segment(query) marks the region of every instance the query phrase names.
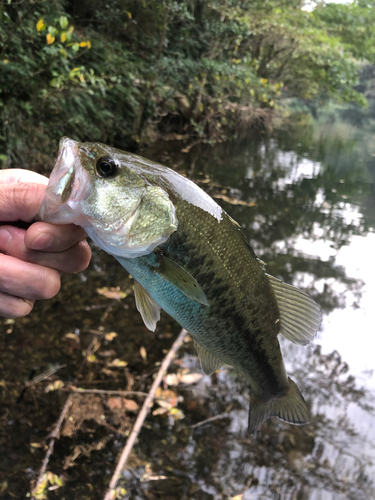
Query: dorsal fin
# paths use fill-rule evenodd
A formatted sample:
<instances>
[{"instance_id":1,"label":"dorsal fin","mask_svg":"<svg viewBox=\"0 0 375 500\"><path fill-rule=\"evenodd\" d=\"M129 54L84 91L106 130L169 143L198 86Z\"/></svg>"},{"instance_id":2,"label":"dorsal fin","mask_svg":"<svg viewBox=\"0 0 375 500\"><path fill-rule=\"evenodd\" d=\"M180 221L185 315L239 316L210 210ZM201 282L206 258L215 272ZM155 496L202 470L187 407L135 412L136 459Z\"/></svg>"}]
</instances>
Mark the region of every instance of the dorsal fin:
<instances>
[{"instance_id":1,"label":"dorsal fin","mask_svg":"<svg viewBox=\"0 0 375 500\"><path fill-rule=\"evenodd\" d=\"M234 225L238 228L241 228L241 225L236 221L229 215L227 213L227 215L229 219L232 223Z\"/></svg>"},{"instance_id":2,"label":"dorsal fin","mask_svg":"<svg viewBox=\"0 0 375 500\"><path fill-rule=\"evenodd\" d=\"M286 338L296 344L305 345L309 343L315 336L319 328L321 321L321 312L317 304L305 293L299 289L289 284L284 283L271 275L266 274L273 289L277 301L280 314L280 333Z\"/></svg>"},{"instance_id":3,"label":"dorsal fin","mask_svg":"<svg viewBox=\"0 0 375 500\"><path fill-rule=\"evenodd\" d=\"M155 331L157 322L160 320L160 309L161 309L158 305L145 289L134 279L134 289L136 306L141 315L146 327L151 331Z\"/></svg>"},{"instance_id":4,"label":"dorsal fin","mask_svg":"<svg viewBox=\"0 0 375 500\"><path fill-rule=\"evenodd\" d=\"M232 224L238 229L241 236L244 242L247 246L252 255L256 260L261 269L264 271L266 267L266 263L259 259L256 255L248 240L242 231L241 226L240 224L227 214L228 217Z\"/></svg>"}]
</instances>

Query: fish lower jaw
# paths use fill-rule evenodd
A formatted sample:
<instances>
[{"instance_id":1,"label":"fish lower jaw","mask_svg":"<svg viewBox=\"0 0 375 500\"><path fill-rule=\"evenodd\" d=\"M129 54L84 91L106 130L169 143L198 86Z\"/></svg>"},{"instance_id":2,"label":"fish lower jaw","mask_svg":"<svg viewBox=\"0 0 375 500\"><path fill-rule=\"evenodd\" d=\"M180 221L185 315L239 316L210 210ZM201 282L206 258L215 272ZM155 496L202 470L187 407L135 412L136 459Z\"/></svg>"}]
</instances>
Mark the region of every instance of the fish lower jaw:
<instances>
[{"instance_id":1,"label":"fish lower jaw","mask_svg":"<svg viewBox=\"0 0 375 500\"><path fill-rule=\"evenodd\" d=\"M85 225L84 228L89 237L101 248L108 253L112 255L127 258L136 258L151 253L152 249L149 249L149 246L145 247L134 246L132 247L126 239L123 231L121 235L118 233L114 235L113 232L106 232L101 228L100 232L92 226Z\"/></svg>"}]
</instances>

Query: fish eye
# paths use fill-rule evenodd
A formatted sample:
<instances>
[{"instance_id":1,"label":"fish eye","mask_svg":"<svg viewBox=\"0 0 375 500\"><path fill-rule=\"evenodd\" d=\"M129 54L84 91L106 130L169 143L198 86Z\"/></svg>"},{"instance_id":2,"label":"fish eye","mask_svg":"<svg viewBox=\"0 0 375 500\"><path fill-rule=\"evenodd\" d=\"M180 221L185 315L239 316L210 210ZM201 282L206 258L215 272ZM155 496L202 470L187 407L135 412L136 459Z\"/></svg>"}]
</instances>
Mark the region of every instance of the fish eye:
<instances>
[{"instance_id":1,"label":"fish eye","mask_svg":"<svg viewBox=\"0 0 375 500\"><path fill-rule=\"evenodd\" d=\"M105 178L109 178L114 177L117 173L118 168L116 162L113 158L109 157L103 157L99 158L96 164L96 168L97 172L101 177Z\"/></svg>"}]
</instances>

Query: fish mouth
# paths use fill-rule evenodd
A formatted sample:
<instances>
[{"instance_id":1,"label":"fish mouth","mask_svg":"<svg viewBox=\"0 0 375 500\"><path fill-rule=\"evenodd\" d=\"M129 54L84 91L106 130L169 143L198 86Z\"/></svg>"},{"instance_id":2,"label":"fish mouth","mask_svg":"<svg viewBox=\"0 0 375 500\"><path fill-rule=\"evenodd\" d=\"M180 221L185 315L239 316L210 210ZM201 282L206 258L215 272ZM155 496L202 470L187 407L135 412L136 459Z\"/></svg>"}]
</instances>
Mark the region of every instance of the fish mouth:
<instances>
[{"instance_id":1,"label":"fish mouth","mask_svg":"<svg viewBox=\"0 0 375 500\"><path fill-rule=\"evenodd\" d=\"M60 140L58 157L55 165L50 177L48 185L46 189L44 198L37 217L40 220L53 223L62 224L74 223L73 206L77 193L80 192L80 198L88 196L91 189L86 189L82 191L82 186L90 183L84 182L85 172L81 165L79 154L80 143L65 137Z\"/></svg>"}]
</instances>

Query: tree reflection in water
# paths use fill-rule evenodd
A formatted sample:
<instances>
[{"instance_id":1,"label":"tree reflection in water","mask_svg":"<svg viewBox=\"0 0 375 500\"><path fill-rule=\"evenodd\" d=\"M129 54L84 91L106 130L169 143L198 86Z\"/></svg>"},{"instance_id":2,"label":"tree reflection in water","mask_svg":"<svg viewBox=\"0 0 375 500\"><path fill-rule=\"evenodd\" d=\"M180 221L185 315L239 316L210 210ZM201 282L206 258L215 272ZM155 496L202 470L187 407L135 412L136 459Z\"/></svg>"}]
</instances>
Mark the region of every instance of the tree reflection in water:
<instances>
[{"instance_id":1,"label":"tree reflection in water","mask_svg":"<svg viewBox=\"0 0 375 500\"><path fill-rule=\"evenodd\" d=\"M325 354L319 345L326 325L323 320L323 329L312 346L300 347L280 339L288 372L298 384L312 409L312 423L299 428L274 419L267 420L253 438L246 435L249 395L247 385L228 367L192 385L166 385L162 388L184 398L177 405L186 418L179 420L170 412L149 417L133 453L123 483L129 499L217 500L242 495L242 499L323 500L375 498L374 472L373 468L375 436L371 430L374 408L371 390L361 387L340 354L340 344L332 354ZM164 152L173 150L171 144L163 145L163 154L154 149L143 154L184 171L205 189L240 223L259 257L266 261L268 272L307 291L320 305L326 316L338 308L348 307L345 298L349 290L359 306L364 282L351 278L336 262L335 252L357 235L364 236L373 229L375 161L371 141L350 136L342 139L324 131L314 136L311 131L302 130L269 138L257 137L211 148L207 146L192 148L188 154L176 151L166 156ZM153 373L179 327L165 314L155 334L146 330L135 308L130 279L111 258L95 250L92 267L81 275L66 279L60 295L52 301L38 305L30 317L11 323L1 320L1 327L13 334L1 336L0 359L4 382L0 387L4 397L0 415L0 489L18 498L24 496L43 459L43 438L57 419L67 394L57 391L45 393L45 384L28 391L22 401L16 403L30 369L34 367L40 372L50 363L67 364L58 377L67 384L74 380L84 347L90 343L94 331L99 336L98 348L79 383L90 388L149 390ZM64 486L47 494L50 498L101 498L128 429L134 420L133 413L121 414L109 406L107 397L79 395L74 408L82 410L79 419L72 409L50 462L50 470L64 478ZM190 342L181 351L171 371L196 370L196 358ZM126 360L128 367L115 369L111 364L114 358ZM118 332L111 342L100 338L100 332ZM107 288L119 286L119 297L109 293ZM326 257L315 251L317 244L329 253ZM147 359L139 356L140 346L147 350ZM355 332L342 331L343 337L355 336ZM367 349L356 345L353 338L353 349ZM197 425L216 416L220 418Z\"/></svg>"}]
</instances>

